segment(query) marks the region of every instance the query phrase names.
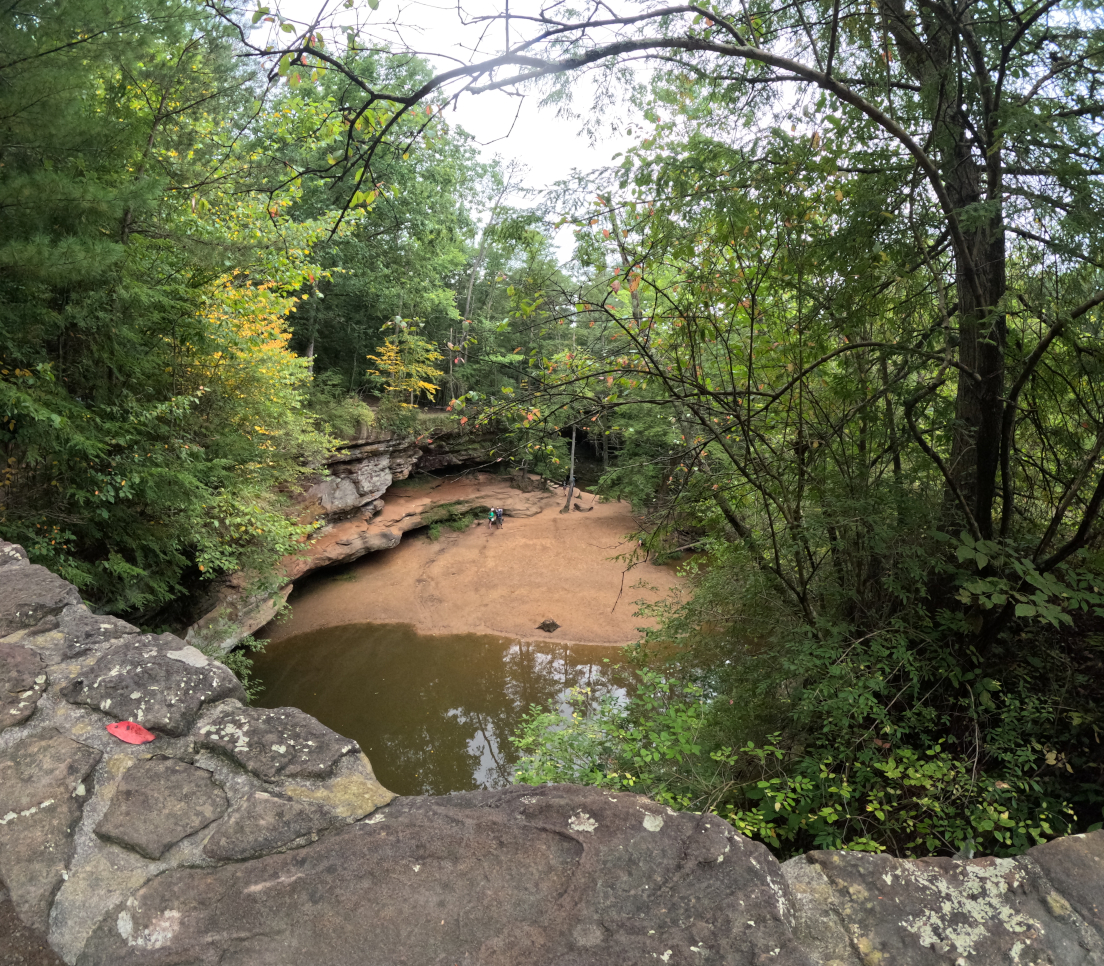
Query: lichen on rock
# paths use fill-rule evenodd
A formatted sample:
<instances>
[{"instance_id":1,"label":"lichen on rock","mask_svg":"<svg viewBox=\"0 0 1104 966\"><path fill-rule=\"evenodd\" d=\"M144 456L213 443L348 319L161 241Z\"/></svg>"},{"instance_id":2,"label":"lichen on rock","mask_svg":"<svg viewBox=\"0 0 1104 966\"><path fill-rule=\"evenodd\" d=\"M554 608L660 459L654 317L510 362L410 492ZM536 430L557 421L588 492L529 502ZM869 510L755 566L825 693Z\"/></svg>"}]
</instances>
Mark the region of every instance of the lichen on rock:
<instances>
[{"instance_id":1,"label":"lichen on rock","mask_svg":"<svg viewBox=\"0 0 1104 966\"><path fill-rule=\"evenodd\" d=\"M117 720L133 720L152 731L171 736L182 736L190 730L204 705L231 698L244 700L245 695L240 683L230 670L215 661L198 666L170 655L183 650L184 644L171 634L142 636L108 648L93 665L61 689L62 696L70 702L97 709Z\"/></svg>"},{"instance_id":2,"label":"lichen on rock","mask_svg":"<svg viewBox=\"0 0 1104 966\"><path fill-rule=\"evenodd\" d=\"M332 775L340 758L351 753L359 753L360 749L356 742L339 735L299 709L291 708L264 709L241 706L238 702L228 701L220 707L217 714L199 727L196 738L199 745L226 756L263 780L271 782L279 778L304 778L325 779Z\"/></svg>"}]
</instances>

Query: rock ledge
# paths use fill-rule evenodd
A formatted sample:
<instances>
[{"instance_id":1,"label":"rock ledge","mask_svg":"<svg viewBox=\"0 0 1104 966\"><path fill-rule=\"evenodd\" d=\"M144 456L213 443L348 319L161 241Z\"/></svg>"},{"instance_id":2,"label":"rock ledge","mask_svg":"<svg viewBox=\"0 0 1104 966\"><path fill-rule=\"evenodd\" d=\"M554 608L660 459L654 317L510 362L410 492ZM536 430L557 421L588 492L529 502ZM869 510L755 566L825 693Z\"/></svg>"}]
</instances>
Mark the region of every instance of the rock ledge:
<instances>
[{"instance_id":1,"label":"rock ledge","mask_svg":"<svg viewBox=\"0 0 1104 966\"><path fill-rule=\"evenodd\" d=\"M673 812L640 796L572 786L517 787L436 798L396 798L378 783L361 749L299 710L247 708L233 676L174 637L144 635L123 622L91 615L70 585L28 561L21 548L0 541L0 712L11 718L0 725L0 925L13 909L26 928L0 936L0 962L44 961L32 938L41 935L69 966L359 966L363 964L581 966L648 963L795 966L1028 966L1104 966L1104 832L1055 840L1014 859L906 861L858 853L818 852L779 864L764 847L741 836L716 816ZM106 733L105 726L124 717L142 721L157 736L151 744L128 745Z\"/></svg>"}]
</instances>

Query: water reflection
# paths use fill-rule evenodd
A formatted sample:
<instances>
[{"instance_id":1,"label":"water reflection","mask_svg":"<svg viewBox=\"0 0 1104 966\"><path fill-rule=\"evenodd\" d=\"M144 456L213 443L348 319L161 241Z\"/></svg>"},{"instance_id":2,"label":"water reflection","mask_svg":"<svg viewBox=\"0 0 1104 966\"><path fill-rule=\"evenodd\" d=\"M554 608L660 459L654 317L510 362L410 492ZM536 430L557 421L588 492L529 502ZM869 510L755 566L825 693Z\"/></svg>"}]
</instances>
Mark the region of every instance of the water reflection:
<instances>
[{"instance_id":1,"label":"water reflection","mask_svg":"<svg viewBox=\"0 0 1104 966\"><path fill-rule=\"evenodd\" d=\"M627 678L611 666L622 660L619 648L514 642L478 635L424 636L401 624L354 624L293 636L268 645L266 653L257 656L256 670L266 689L257 703L264 707L294 706L303 709L340 733L358 740L383 784L399 794L436 794L506 785L511 777L518 757L509 741L531 704L567 706L565 697L574 686L590 687L594 696L623 693Z\"/></svg>"}]
</instances>

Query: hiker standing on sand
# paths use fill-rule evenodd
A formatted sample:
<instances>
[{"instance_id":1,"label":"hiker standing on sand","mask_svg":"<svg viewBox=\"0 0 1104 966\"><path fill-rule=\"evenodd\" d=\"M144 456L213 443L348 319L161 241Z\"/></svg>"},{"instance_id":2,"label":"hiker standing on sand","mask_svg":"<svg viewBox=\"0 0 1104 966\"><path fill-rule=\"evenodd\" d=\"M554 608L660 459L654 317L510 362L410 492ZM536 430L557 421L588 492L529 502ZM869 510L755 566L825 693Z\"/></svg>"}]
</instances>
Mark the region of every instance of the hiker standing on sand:
<instances>
[{"instance_id":1,"label":"hiker standing on sand","mask_svg":"<svg viewBox=\"0 0 1104 966\"><path fill-rule=\"evenodd\" d=\"M489 509L488 516L488 527L493 529L496 519L496 511L493 507Z\"/></svg>"},{"instance_id":2,"label":"hiker standing on sand","mask_svg":"<svg viewBox=\"0 0 1104 966\"><path fill-rule=\"evenodd\" d=\"M500 529L502 528L504 521L504 508L500 507L494 510L496 521Z\"/></svg>"}]
</instances>

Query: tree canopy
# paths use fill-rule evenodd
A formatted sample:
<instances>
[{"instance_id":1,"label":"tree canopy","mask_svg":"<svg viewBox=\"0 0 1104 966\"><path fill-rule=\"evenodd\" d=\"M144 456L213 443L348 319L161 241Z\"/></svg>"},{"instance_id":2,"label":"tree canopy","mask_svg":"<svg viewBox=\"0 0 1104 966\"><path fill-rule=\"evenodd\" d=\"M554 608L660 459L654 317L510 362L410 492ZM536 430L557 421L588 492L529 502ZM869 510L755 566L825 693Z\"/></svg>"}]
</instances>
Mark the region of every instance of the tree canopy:
<instances>
[{"instance_id":1,"label":"tree canopy","mask_svg":"<svg viewBox=\"0 0 1104 966\"><path fill-rule=\"evenodd\" d=\"M459 197L482 177L460 132L424 130L417 150L391 159L366 192L351 176L328 181L296 170L338 151L348 128L341 88L270 81L241 58L234 30L201 5L181 1L149 5L124 0L111 4L35 2L15 5L0 27L0 410L5 467L0 486L0 524L6 537L26 544L35 560L57 568L99 606L152 620L207 576L244 569L274 580L272 565L308 532L286 513L278 491L333 448L333 427L372 417L365 405L342 403L340 387L360 389L382 317L404 310L455 316L450 278L464 262L472 221ZM426 72L417 60L380 51L358 57L359 70L406 78ZM303 351L307 342L318 344L324 379L313 380L314 352Z\"/></svg>"}]
</instances>

